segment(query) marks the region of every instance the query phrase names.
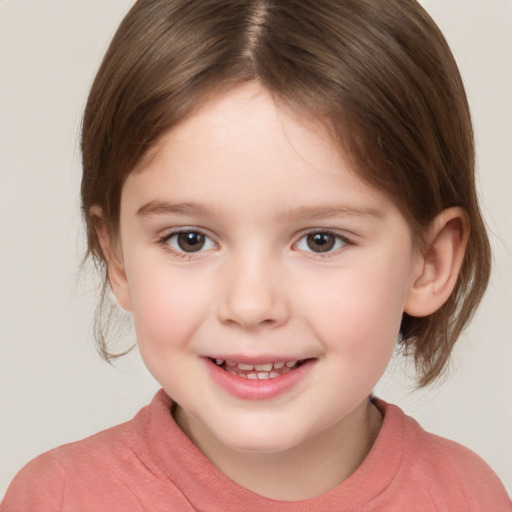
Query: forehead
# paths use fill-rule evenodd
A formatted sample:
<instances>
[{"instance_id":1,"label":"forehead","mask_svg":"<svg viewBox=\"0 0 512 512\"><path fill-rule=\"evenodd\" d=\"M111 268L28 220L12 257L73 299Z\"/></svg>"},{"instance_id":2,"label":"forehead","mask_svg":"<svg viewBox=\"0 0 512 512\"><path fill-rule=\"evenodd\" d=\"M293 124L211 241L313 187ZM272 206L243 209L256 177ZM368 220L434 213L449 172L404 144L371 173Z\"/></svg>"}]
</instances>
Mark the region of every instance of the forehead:
<instances>
[{"instance_id":1,"label":"forehead","mask_svg":"<svg viewBox=\"0 0 512 512\"><path fill-rule=\"evenodd\" d=\"M239 154L248 153L254 145L262 145L263 135L272 131L274 138L277 133L276 144L287 140L288 144L282 145L281 150L286 146L295 152L299 152L300 139L307 138L309 150L315 147L327 157L335 155L338 160L344 158L343 152L334 144L327 128L327 121L321 122L317 118L287 104L275 97L257 82L251 82L220 90L214 93L198 99L198 105L177 125L163 134L149 150L140 164L136 166L135 171L146 168L150 162L158 156L168 157L171 152L179 152L186 144L189 149L198 149L203 153L229 149L230 154Z\"/></svg>"},{"instance_id":2,"label":"forehead","mask_svg":"<svg viewBox=\"0 0 512 512\"><path fill-rule=\"evenodd\" d=\"M295 207L299 201L308 206L323 202L334 202L376 210L387 201L383 194L363 181L352 168L341 147L335 144L325 125L314 119L286 108L261 87L253 83L214 96L194 113L164 135L128 179L125 186L126 191L141 195L140 201L165 200L165 194L182 201L197 200L201 195L210 202L235 203L238 197L242 206L249 201L261 201L264 196L267 205L273 201L285 208Z\"/></svg>"}]
</instances>

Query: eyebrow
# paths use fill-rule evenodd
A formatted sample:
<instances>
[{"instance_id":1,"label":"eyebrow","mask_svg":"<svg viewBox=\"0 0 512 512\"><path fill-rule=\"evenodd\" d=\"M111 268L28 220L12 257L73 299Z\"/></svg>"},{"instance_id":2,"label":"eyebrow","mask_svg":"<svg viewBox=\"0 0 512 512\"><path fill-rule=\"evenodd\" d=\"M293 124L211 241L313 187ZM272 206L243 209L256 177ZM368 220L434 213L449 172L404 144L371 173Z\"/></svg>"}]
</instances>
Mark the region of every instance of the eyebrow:
<instances>
[{"instance_id":1,"label":"eyebrow","mask_svg":"<svg viewBox=\"0 0 512 512\"><path fill-rule=\"evenodd\" d=\"M341 203L335 203L330 205L309 207L308 206L293 208L283 213L279 216L279 220L291 222L302 220L307 220L312 221L330 218L349 217L382 218L385 214L376 208L366 207Z\"/></svg>"},{"instance_id":2,"label":"eyebrow","mask_svg":"<svg viewBox=\"0 0 512 512\"><path fill-rule=\"evenodd\" d=\"M315 221L329 218L350 217L381 218L385 215L382 211L376 208L366 207L341 203L336 203L332 204L319 206L303 206L290 209L279 214L277 220L280 222L296 222L302 220ZM155 200L147 203L138 209L136 213L137 216L146 217L160 215L170 215L193 216L209 217L213 215L211 210L201 204L192 202L172 203Z\"/></svg>"},{"instance_id":3,"label":"eyebrow","mask_svg":"<svg viewBox=\"0 0 512 512\"><path fill-rule=\"evenodd\" d=\"M178 203L170 203L162 201L150 201L137 210L136 215L144 217L146 216L165 215L174 215L191 216L195 215L204 216L208 216L212 213L206 208L200 204L188 202Z\"/></svg>"}]
</instances>

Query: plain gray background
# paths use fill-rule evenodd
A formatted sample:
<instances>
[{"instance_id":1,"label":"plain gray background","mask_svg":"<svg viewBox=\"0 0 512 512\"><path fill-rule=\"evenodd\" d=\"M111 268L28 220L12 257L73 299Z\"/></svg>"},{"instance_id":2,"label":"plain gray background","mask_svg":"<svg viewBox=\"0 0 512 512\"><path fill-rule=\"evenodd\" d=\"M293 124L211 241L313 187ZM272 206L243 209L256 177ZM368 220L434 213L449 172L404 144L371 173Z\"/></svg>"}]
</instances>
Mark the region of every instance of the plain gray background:
<instances>
[{"instance_id":1,"label":"plain gray background","mask_svg":"<svg viewBox=\"0 0 512 512\"><path fill-rule=\"evenodd\" d=\"M81 116L88 90L108 42L132 0L0 0L0 437L0 497L20 466L41 452L129 419L147 402L158 388L134 352L111 368L95 352L91 331L96 282L88 275L78 278L78 268L84 245L79 214L80 161L77 141ZM491 233L495 265L491 286L475 320L457 345L450 374L443 384L413 393L406 374L411 370L398 358L377 388L377 394L397 404L420 421L426 429L461 442L482 455L512 492L512 410L510 396L512 385L512 95L512 3L508 0L424 0L424 5L443 30L455 54L465 80L475 122L479 168L479 185L485 216Z\"/></svg>"}]
</instances>

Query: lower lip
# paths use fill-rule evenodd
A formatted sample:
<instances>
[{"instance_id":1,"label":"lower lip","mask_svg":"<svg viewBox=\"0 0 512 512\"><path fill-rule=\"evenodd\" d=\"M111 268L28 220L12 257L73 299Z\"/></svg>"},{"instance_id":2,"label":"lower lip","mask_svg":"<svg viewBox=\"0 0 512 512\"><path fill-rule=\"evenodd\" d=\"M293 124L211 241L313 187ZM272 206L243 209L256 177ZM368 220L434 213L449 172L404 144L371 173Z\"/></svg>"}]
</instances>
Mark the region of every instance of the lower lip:
<instances>
[{"instance_id":1,"label":"lower lip","mask_svg":"<svg viewBox=\"0 0 512 512\"><path fill-rule=\"evenodd\" d=\"M285 393L300 382L311 370L315 363L313 359L307 361L297 368L287 373L272 379L254 380L242 378L232 374L220 367L208 358L203 358L206 362L209 372L214 382L230 394L235 397L246 400L265 400L274 398Z\"/></svg>"}]
</instances>

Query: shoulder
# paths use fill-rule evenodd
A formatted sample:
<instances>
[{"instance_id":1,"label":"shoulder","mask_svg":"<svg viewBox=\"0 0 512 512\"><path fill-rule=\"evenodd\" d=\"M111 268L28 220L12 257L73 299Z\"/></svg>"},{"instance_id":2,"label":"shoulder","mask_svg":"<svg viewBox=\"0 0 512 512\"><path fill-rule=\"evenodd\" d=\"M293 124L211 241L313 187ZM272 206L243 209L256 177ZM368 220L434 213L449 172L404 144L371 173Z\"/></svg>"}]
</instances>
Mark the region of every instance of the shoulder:
<instances>
[{"instance_id":1,"label":"shoulder","mask_svg":"<svg viewBox=\"0 0 512 512\"><path fill-rule=\"evenodd\" d=\"M24 466L11 483L8 489L2 504L2 512L33 510L43 510L47 511L62 510L70 488L76 482L81 482L81 487L90 489L95 488L101 493L97 484L107 481L113 482L119 462L119 458L126 458L130 452L130 428L133 421L101 432L85 439L58 447L40 455Z\"/></svg>"},{"instance_id":2,"label":"shoulder","mask_svg":"<svg viewBox=\"0 0 512 512\"><path fill-rule=\"evenodd\" d=\"M11 483L1 504L1 511L6 512L38 510L45 510L49 512L60 511L63 496L65 476L62 467L58 464L57 460L47 454L43 454L30 462L19 472Z\"/></svg>"},{"instance_id":3,"label":"shoulder","mask_svg":"<svg viewBox=\"0 0 512 512\"><path fill-rule=\"evenodd\" d=\"M400 488L416 489L417 494L424 494L436 506L436 510L463 511L512 511L512 504L503 485L495 473L481 457L461 444L427 432L412 418L406 415L398 407L384 404L385 415L390 415L394 421L403 423L403 463L399 476Z\"/></svg>"},{"instance_id":4,"label":"shoulder","mask_svg":"<svg viewBox=\"0 0 512 512\"><path fill-rule=\"evenodd\" d=\"M143 409L130 421L103 431L80 441L60 446L39 456L27 464L16 476L9 486L1 507L1 512L64 511L82 512L87 511L103 512L153 510L161 510L162 503L179 500L179 510L188 510L181 503L181 492L172 484L167 486L168 495L162 496L162 482L164 478L159 467L154 462L148 440L149 425L154 420L152 412L156 409L164 411L166 405L164 394L158 393L151 404Z\"/></svg>"}]
</instances>

